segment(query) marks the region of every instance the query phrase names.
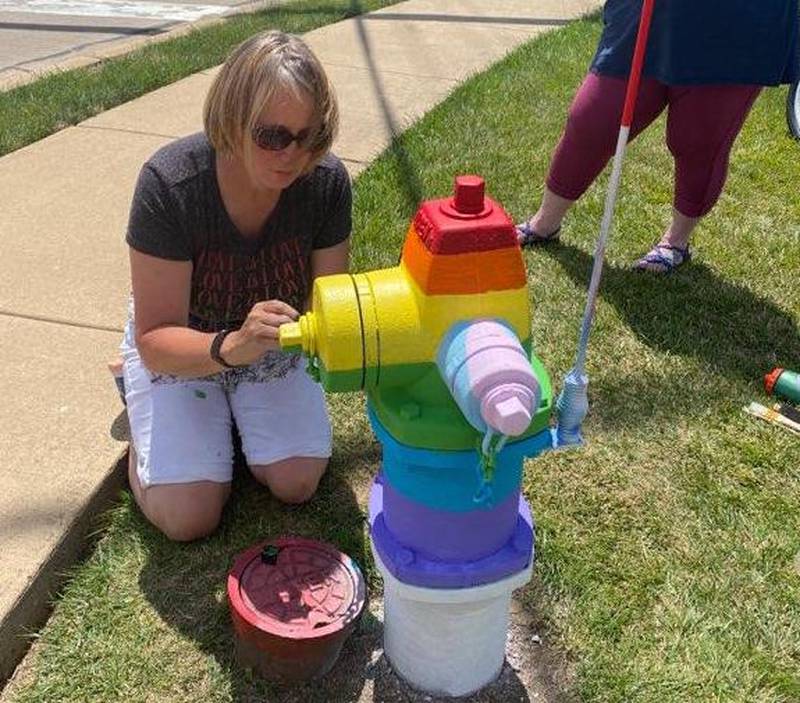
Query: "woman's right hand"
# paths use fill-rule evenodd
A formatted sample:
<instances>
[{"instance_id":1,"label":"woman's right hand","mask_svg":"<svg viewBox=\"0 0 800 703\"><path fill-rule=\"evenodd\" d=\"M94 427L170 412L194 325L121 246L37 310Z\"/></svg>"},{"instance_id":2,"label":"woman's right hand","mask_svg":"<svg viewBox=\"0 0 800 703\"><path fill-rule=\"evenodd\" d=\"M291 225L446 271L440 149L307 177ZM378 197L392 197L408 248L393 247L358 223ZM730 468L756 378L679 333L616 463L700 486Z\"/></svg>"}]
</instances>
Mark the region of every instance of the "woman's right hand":
<instances>
[{"instance_id":1,"label":"woman's right hand","mask_svg":"<svg viewBox=\"0 0 800 703\"><path fill-rule=\"evenodd\" d=\"M255 363L268 351L279 349L279 327L283 324L295 321L299 314L295 309L286 303L276 300L258 302L253 306L240 329L230 333L224 339L220 353L224 360L235 366L242 366Z\"/></svg>"}]
</instances>

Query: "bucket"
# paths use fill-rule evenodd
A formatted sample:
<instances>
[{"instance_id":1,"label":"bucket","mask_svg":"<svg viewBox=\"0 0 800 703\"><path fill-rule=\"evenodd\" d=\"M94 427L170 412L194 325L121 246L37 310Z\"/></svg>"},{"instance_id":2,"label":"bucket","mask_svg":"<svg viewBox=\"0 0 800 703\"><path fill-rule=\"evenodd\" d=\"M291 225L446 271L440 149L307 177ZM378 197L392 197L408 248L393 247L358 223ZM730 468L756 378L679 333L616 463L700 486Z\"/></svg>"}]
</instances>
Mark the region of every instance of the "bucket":
<instances>
[{"instance_id":1,"label":"bucket","mask_svg":"<svg viewBox=\"0 0 800 703\"><path fill-rule=\"evenodd\" d=\"M394 670L413 687L434 695L463 696L474 692L492 682L500 673L504 661L511 592L530 580L533 565L502 580L473 588L451 589L436 589L407 585L396 579L382 562L374 547L373 554L384 581L384 651Z\"/></svg>"},{"instance_id":2,"label":"bucket","mask_svg":"<svg viewBox=\"0 0 800 703\"><path fill-rule=\"evenodd\" d=\"M282 537L259 544L237 556L227 582L228 599L236 637L236 655L241 665L251 668L272 681L295 682L321 677L333 667L344 643L355 627L366 603L366 587L362 572L352 559L328 544L296 537Z\"/></svg>"}]
</instances>

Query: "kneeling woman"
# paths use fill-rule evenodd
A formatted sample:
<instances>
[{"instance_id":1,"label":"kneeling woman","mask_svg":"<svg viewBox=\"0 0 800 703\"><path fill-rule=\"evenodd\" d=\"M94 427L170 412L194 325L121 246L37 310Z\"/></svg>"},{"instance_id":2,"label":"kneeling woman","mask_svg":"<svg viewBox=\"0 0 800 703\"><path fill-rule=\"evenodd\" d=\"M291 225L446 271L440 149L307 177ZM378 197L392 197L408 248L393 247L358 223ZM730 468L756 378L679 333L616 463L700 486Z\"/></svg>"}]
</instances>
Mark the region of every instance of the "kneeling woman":
<instances>
[{"instance_id":1,"label":"kneeling woman","mask_svg":"<svg viewBox=\"0 0 800 703\"><path fill-rule=\"evenodd\" d=\"M351 215L350 181L342 163L329 153L338 122L337 104L322 66L302 40L274 31L250 38L233 52L212 84L204 109L204 132L173 142L155 153L142 168L133 199L128 230L133 297L123 348L125 393L132 438L129 478L135 498L146 517L173 540L192 540L214 531L230 491L233 457L231 429L235 420L250 471L280 499L289 503L301 503L313 495L331 453L331 431L322 390L306 375L302 358L278 351L278 326L295 318L306 303L314 277L347 270Z\"/></svg>"}]
</instances>

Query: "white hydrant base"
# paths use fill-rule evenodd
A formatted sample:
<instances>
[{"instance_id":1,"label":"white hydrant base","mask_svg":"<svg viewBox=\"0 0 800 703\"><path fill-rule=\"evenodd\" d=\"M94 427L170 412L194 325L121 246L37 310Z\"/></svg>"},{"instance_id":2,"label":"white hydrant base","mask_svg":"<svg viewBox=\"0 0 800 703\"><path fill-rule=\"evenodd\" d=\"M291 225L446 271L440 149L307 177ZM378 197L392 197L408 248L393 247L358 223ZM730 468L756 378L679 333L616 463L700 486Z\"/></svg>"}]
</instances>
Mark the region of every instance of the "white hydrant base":
<instances>
[{"instance_id":1,"label":"white hydrant base","mask_svg":"<svg viewBox=\"0 0 800 703\"><path fill-rule=\"evenodd\" d=\"M504 661L511 592L529 581L533 565L523 571L496 582L472 588L458 589L434 589L404 584L389 572L373 547L373 554L384 581L384 651L395 670L414 687L433 694L460 696L474 692L493 681L500 673Z\"/></svg>"}]
</instances>

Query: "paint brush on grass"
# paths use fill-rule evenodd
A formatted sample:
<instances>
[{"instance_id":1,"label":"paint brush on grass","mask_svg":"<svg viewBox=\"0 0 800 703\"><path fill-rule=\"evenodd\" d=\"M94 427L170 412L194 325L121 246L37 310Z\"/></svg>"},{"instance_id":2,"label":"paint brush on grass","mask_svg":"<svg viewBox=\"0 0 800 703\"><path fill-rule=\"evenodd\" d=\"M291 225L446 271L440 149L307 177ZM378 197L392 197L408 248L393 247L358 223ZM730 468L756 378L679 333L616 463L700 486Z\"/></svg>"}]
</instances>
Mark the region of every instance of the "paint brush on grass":
<instances>
[{"instance_id":1,"label":"paint brush on grass","mask_svg":"<svg viewBox=\"0 0 800 703\"><path fill-rule=\"evenodd\" d=\"M786 403L776 403L772 406L774 410L790 420L796 423L800 424L800 411L793 405Z\"/></svg>"},{"instance_id":2,"label":"paint brush on grass","mask_svg":"<svg viewBox=\"0 0 800 703\"><path fill-rule=\"evenodd\" d=\"M746 413L782 427L800 436L800 423L796 423L775 410L764 406L756 402L751 402L750 405L743 408Z\"/></svg>"}]
</instances>

